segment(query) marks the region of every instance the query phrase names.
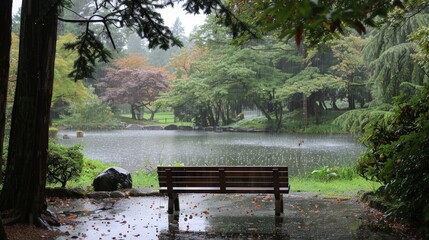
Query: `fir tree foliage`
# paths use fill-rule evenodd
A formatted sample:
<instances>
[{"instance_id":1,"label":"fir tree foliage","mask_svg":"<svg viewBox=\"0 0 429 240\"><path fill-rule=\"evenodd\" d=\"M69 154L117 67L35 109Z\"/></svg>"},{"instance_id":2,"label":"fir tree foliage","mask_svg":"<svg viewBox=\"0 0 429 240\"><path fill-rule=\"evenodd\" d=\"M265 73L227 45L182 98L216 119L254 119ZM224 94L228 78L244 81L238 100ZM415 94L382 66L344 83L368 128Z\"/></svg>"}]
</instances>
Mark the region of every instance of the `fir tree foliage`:
<instances>
[{"instance_id":1,"label":"fir tree foliage","mask_svg":"<svg viewBox=\"0 0 429 240\"><path fill-rule=\"evenodd\" d=\"M351 132L355 134L360 135L364 133L367 126L374 122L380 122L380 124L388 124L392 116L392 112L388 110L376 109L370 109L364 108L366 109L357 109L348 111L344 113L338 117L332 123L339 126L346 132Z\"/></svg>"},{"instance_id":2,"label":"fir tree foliage","mask_svg":"<svg viewBox=\"0 0 429 240\"><path fill-rule=\"evenodd\" d=\"M409 82L414 84L421 85L427 81L427 77L421 67L413 61L412 57L416 50L416 44L408 40L410 34L418 30L422 26L427 26L429 23L429 14L424 13L420 13L406 19L400 24L394 23L383 25L368 42L363 51L365 57L365 61L369 63L368 66L372 73L369 81L373 89L372 93L375 100L375 104L388 103L392 103L392 99L400 94L400 87L402 82Z\"/></svg>"}]
</instances>

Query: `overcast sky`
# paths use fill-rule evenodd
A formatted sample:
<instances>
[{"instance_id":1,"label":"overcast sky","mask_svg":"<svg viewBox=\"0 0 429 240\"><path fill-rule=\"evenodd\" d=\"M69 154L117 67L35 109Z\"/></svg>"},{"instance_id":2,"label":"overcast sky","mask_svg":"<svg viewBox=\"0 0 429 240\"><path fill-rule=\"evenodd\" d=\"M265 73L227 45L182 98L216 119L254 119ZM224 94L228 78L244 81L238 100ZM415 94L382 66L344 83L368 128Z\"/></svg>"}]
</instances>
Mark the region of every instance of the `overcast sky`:
<instances>
[{"instance_id":1,"label":"overcast sky","mask_svg":"<svg viewBox=\"0 0 429 240\"><path fill-rule=\"evenodd\" d=\"M179 17L185 29L185 35L189 35L189 33L193 30L194 26L198 26L203 24L205 19L205 15L201 14L200 15L186 14L180 7L176 5L175 9L174 9L170 7L162 10L161 13L164 19L166 25L170 27L173 25L177 17ZM13 14L15 14L18 10L21 5L22 1L23 0L13 0Z\"/></svg>"}]
</instances>

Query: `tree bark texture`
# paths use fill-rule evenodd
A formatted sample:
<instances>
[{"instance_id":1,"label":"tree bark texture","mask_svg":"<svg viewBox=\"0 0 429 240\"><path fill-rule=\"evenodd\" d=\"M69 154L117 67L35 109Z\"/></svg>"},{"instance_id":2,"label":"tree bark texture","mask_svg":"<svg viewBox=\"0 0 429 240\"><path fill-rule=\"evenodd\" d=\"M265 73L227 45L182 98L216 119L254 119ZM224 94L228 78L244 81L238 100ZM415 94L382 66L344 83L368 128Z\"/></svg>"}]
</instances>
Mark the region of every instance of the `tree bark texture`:
<instances>
[{"instance_id":1,"label":"tree bark texture","mask_svg":"<svg viewBox=\"0 0 429 240\"><path fill-rule=\"evenodd\" d=\"M9 77L10 59L11 37L12 13L12 0L4 0L0 2L0 67L0 182L3 178L2 174L3 158L2 159L3 151L4 137L5 131L6 119L7 97L8 83ZM0 218L0 239L7 240L6 232L4 230L1 217Z\"/></svg>"},{"instance_id":2,"label":"tree bark texture","mask_svg":"<svg viewBox=\"0 0 429 240\"><path fill-rule=\"evenodd\" d=\"M303 113L304 121L305 126L308 126L309 125L309 121L308 106L307 108L308 102L307 97L303 92L302 96L302 100L303 104L302 105L303 109Z\"/></svg>"},{"instance_id":3,"label":"tree bark texture","mask_svg":"<svg viewBox=\"0 0 429 240\"><path fill-rule=\"evenodd\" d=\"M43 1L35 0L24 0L22 4L20 40L20 47L16 91L13 110L8 156L8 166L0 203L1 209L12 209L18 211L20 215L20 222L36 224L42 212L45 201L44 197L47 169L48 132L51 100L52 96L57 29L58 1L50 0Z\"/></svg>"},{"instance_id":4,"label":"tree bark texture","mask_svg":"<svg viewBox=\"0 0 429 240\"><path fill-rule=\"evenodd\" d=\"M7 97L8 83L9 77L10 59L11 37L12 13L12 0L4 0L0 2L0 66L0 182L2 178L2 171L1 171L3 164L2 156L3 152L4 137L5 131L6 119Z\"/></svg>"}]
</instances>

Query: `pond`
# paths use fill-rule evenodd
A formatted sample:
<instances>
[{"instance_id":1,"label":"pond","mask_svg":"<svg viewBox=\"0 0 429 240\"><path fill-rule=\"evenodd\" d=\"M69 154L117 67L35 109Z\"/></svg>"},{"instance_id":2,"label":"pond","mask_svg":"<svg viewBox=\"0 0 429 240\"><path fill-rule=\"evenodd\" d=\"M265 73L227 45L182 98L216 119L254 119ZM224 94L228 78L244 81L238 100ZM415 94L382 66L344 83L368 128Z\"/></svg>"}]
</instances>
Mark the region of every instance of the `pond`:
<instances>
[{"instance_id":1,"label":"pond","mask_svg":"<svg viewBox=\"0 0 429 240\"><path fill-rule=\"evenodd\" d=\"M326 135L292 134L260 133L228 132L186 131L148 130L119 130L117 131L97 131L85 132L84 138L77 138L74 132L60 131L59 138L66 133L71 139L59 139L58 142L63 145L70 146L74 144L81 144L86 157L117 165L132 172L140 170L152 170L158 165L173 165L178 162L189 166L206 165L282 165L290 167L290 176L301 175L323 166L353 166L364 149L355 137L348 135Z\"/></svg>"}]
</instances>

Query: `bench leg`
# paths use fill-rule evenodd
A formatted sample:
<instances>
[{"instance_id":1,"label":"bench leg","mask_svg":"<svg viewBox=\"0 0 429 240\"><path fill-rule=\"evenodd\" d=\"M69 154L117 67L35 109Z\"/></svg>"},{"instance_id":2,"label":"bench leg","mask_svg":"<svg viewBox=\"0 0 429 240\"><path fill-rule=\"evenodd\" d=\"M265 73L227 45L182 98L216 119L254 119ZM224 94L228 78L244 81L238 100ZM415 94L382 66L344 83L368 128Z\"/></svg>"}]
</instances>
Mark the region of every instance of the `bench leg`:
<instances>
[{"instance_id":1,"label":"bench leg","mask_svg":"<svg viewBox=\"0 0 429 240\"><path fill-rule=\"evenodd\" d=\"M174 210L179 211L179 201L178 194L174 193L170 195L169 194L168 207L168 212L169 214L173 214L174 212Z\"/></svg>"},{"instance_id":2,"label":"bench leg","mask_svg":"<svg viewBox=\"0 0 429 240\"><path fill-rule=\"evenodd\" d=\"M180 211L179 198L177 193L174 201L175 211Z\"/></svg>"},{"instance_id":3,"label":"bench leg","mask_svg":"<svg viewBox=\"0 0 429 240\"><path fill-rule=\"evenodd\" d=\"M275 196L275 214L276 216L280 216L281 212L282 214L284 210L283 205L283 198L282 194L279 194Z\"/></svg>"}]
</instances>

